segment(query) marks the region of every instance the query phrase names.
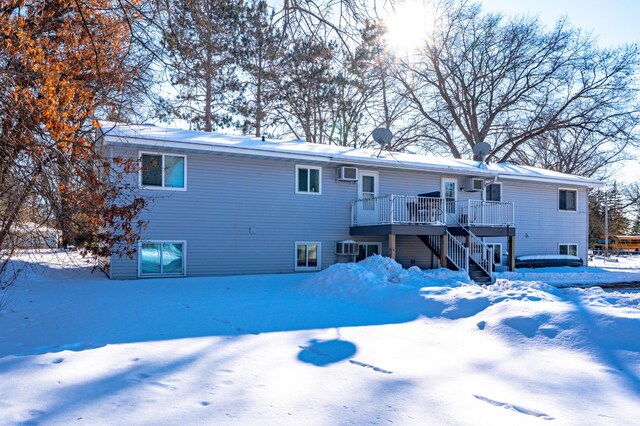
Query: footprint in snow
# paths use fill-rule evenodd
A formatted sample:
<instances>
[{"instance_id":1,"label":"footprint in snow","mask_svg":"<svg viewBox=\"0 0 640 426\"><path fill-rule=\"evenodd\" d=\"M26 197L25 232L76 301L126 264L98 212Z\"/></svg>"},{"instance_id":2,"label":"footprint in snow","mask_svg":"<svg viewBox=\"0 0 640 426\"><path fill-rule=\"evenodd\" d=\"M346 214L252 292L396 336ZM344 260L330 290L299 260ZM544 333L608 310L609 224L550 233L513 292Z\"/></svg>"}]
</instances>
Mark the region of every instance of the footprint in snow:
<instances>
[{"instance_id":1,"label":"footprint in snow","mask_svg":"<svg viewBox=\"0 0 640 426\"><path fill-rule=\"evenodd\" d=\"M53 364L59 364L63 362L64 360L64 358L57 358L53 360L50 362Z\"/></svg>"},{"instance_id":2,"label":"footprint in snow","mask_svg":"<svg viewBox=\"0 0 640 426\"><path fill-rule=\"evenodd\" d=\"M176 387L166 383L160 382L152 382L151 385L164 389L172 391L174 391L177 389Z\"/></svg>"},{"instance_id":3,"label":"footprint in snow","mask_svg":"<svg viewBox=\"0 0 640 426\"><path fill-rule=\"evenodd\" d=\"M374 371L386 374L393 374L393 372L388 370L385 370L381 368L368 364L353 360L349 360L350 363L356 365L374 370Z\"/></svg>"},{"instance_id":4,"label":"footprint in snow","mask_svg":"<svg viewBox=\"0 0 640 426\"><path fill-rule=\"evenodd\" d=\"M518 412L524 414L540 418L546 420L554 420L554 418L550 416L545 413L524 407L503 402L496 401L479 395L474 395L474 397L482 401L490 404L495 406Z\"/></svg>"}]
</instances>

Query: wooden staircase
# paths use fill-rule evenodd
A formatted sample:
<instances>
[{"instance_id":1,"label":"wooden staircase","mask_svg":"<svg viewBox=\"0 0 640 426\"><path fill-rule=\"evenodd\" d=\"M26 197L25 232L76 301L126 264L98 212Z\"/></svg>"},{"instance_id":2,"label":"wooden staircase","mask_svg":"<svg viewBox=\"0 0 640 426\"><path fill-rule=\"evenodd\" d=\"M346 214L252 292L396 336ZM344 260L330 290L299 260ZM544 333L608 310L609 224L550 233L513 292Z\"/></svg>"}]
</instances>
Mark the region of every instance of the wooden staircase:
<instances>
[{"instance_id":1,"label":"wooden staircase","mask_svg":"<svg viewBox=\"0 0 640 426\"><path fill-rule=\"evenodd\" d=\"M473 281L480 284L491 284L495 282L495 278L493 274L493 251L469 230L465 228L465 235L461 238L465 238L466 244L464 244L457 238L447 231L445 235L447 244L446 257L447 261L446 268L453 270L465 270ZM441 236L435 235L419 235L420 240L440 259L442 253L441 246Z\"/></svg>"}]
</instances>

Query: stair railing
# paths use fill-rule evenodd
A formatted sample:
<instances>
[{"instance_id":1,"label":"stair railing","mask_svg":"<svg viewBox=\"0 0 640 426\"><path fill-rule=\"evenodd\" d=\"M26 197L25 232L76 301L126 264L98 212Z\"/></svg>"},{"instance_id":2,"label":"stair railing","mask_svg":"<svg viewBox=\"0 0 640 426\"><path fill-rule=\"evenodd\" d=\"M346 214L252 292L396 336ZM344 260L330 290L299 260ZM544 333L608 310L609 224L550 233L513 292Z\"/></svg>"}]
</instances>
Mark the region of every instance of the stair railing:
<instances>
[{"instance_id":1,"label":"stair railing","mask_svg":"<svg viewBox=\"0 0 640 426\"><path fill-rule=\"evenodd\" d=\"M449 232L445 230L445 235L447 239L447 260L456 266L458 270L465 270L468 274L469 270L469 262L468 249ZM442 253L441 240L439 235L428 235L427 237L432 250L436 252L439 256Z\"/></svg>"},{"instance_id":2,"label":"stair railing","mask_svg":"<svg viewBox=\"0 0 640 426\"><path fill-rule=\"evenodd\" d=\"M479 267L483 269L486 274L491 277L493 273L493 250L489 247L472 232L469 231L468 230L471 242L469 249L470 255L471 257Z\"/></svg>"},{"instance_id":3,"label":"stair railing","mask_svg":"<svg viewBox=\"0 0 640 426\"><path fill-rule=\"evenodd\" d=\"M467 264L467 272L469 271L468 266L469 257L490 277L493 279L493 250L488 246L469 229L469 227L461 223L455 216L454 219L458 226L462 228L467 234L469 236L470 242L468 249ZM456 242L460 243L457 239Z\"/></svg>"},{"instance_id":4,"label":"stair railing","mask_svg":"<svg viewBox=\"0 0 640 426\"><path fill-rule=\"evenodd\" d=\"M469 249L463 244L459 241L450 233L446 230L447 244L447 249L448 259L460 270L464 270L469 274Z\"/></svg>"}]
</instances>

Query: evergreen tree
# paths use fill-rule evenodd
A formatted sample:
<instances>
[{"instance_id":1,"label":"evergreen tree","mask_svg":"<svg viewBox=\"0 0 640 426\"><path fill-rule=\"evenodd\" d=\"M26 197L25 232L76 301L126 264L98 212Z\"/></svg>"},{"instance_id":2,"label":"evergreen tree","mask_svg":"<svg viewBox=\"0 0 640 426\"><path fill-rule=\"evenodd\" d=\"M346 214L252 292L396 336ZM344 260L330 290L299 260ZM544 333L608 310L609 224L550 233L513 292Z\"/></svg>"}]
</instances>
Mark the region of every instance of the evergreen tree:
<instances>
[{"instance_id":1,"label":"evergreen tree","mask_svg":"<svg viewBox=\"0 0 640 426\"><path fill-rule=\"evenodd\" d=\"M282 101L277 109L277 122L296 137L314 143L328 143L326 136L326 128L331 119L331 111L329 107L335 94L334 79L335 66L333 60L336 43L332 42L319 41L319 38L302 34L288 41L279 66L281 76L278 89Z\"/></svg>"},{"instance_id":2,"label":"evergreen tree","mask_svg":"<svg viewBox=\"0 0 640 426\"><path fill-rule=\"evenodd\" d=\"M617 182L614 182L612 187L607 194L609 234L612 235L624 235L627 233L629 225L629 221L625 214L624 208L625 204L621 193L618 188Z\"/></svg>"},{"instance_id":3,"label":"evergreen tree","mask_svg":"<svg viewBox=\"0 0 640 426\"><path fill-rule=\"evenodd\" d=\"M640 208L636 207L635 209L635 213L634 217L633 222L630 229L630 234L633 235L640 236Z\"/></svg>"},{"instance_id":4,"label":"evergreen tree","mask_svg":"<svg viewBox=\"0 0 640 426\"><path fill-rule=\"evenodd\" d=\"M230 107L234 102L239 92L239 83L236 71L236 54L238 46L241 13L244 6L242 0L172 0L167 15L167 29L163 40L171 61L170 70L171 83L178 92L176 99L167 106L171 115L188 121L192 127L206 131L210 131L219 126L227 125L231 122Z\"/></svg>"},{"instance_id":5,"label":"evergreen tree","mask_svg":"<svg viewBox=\"0 0 640 426\"><path fill-rule=\"evenodd\" d=\"M589 246L593 247L597 240L601 236L605 235L605 191L598 189L594 189L590 191L588 198L589 212Z\"/></svg>"},{"instance_id":6,"label":"evergreen tree","mask_svg":"<svg viewBox=\"0 0 640 426\"><path fill-rule=\"evenodd\" d=\"M242 117L241 128L245 134L252 133L257 137L261 136L272 123L275 118L273 110L278 98L278 90L277 85L279 73L278 66L282 56L285 39L281 31L276 25L274 12L268 6L265 0L252 0L246 6L241 16L240 29L240 44L237 55L238 67L244 96L238 99L233 110Z\"/></svg>"},{"instance_id":7,"label":"evergreen tree","mask_svg":"<svg viewBox=\"0 0 640 426\"><path fill-rule=\"evenodd\" d=\"M343 45L339 57L340 69L333 81L335 93L331 107L331 124L329 130L329 139L336 145L359 147L371 142L369 135L374 126L369 122L370 118L367 114L367 110L380 88L380 82L375 74L374 62L382 49L381 41L385 29L375 22L367 21L364 27L360 32L360 41L354 50L353 54Z\"/></svg>"}]
</instances>

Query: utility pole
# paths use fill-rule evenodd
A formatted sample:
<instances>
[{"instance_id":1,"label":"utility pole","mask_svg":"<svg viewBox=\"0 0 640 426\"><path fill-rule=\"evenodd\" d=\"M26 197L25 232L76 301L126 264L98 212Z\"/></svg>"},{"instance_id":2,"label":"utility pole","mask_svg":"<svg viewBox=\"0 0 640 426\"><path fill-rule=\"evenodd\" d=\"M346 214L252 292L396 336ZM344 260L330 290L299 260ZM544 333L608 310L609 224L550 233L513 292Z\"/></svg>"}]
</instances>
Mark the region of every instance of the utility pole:
<instances>
[{"instance_id":1,"label":"utility pole","mask_svg":"<svg viewBox=\"0 0 640 426\"><path fill-rule=\"evenodd\" d=\"M605 195L605 204L604 202L605 214L605 258L609 256L609 237L608 216L608 192L606 192Z\"/></svg>"}]
</instances>

